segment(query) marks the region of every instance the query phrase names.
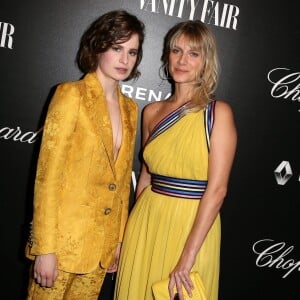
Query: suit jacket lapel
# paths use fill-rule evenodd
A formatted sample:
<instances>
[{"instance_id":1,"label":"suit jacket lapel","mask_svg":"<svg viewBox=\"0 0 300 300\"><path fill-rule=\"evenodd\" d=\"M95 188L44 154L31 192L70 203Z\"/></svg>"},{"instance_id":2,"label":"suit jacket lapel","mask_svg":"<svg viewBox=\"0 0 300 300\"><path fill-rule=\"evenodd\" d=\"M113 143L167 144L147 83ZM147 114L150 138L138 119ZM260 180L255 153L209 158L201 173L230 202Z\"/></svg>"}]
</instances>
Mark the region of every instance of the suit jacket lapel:
<instances>
[{"instance_id":1,"label":"suit jacket lapel","mask_svg":"<svg viewBox=\"0 0 300 300\"><path fill-rule=\"evenodd\" d=\"M89 73L83 78L87 88L86 92L87 92L86 106L89 108L90 116L96 130L97 134L100 138L100 141L103 145L110 164L113 173L116 177L115 171L115 167L113 155L113 146L112 129L108 109L106 104L105 97L102 87L95 73Z\"/></svg>"},{"instance_id":2,"label":"suit jacket lapel","mask_svg":"<svg viewBox=\"0 0 300 300\"><path fill-rule=\"evenodd\" d=\"M123 162L130 152L130 139L132 136L132 128L130 120L130 112L128 107L127 102L123 94L122 95L121 90L119 87L118 93L120 109L122 121L122 142L119 151L116 163L117 166L118 162Z\"/></svg>"}]
</instances>

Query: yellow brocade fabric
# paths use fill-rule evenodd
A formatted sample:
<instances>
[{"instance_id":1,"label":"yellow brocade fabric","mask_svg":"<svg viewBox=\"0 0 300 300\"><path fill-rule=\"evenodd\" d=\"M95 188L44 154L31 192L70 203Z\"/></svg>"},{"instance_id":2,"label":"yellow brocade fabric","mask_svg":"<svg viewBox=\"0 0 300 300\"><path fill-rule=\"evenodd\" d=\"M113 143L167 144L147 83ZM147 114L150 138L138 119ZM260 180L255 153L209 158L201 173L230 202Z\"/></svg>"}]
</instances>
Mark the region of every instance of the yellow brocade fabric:
<instances>
[{"instance_id":1,"label":"yellow brocade fabric","mask_svg":"<svg viewBox=\"0 0 300 300\"><path fill-rule=\"evenodd\" d=\"M103 281L104 281L106 273L106 269L102 269L99 267L92 272L87 274L77 274L60 271L58 276L52 288L42 287L31 277L29 283L27 296L26 300L62 300L60 299L69 300L95 300L99 299L99 295Z\"/></svg>"},{"instance_id":2,"label":"yellow brocade fabric","mask_svg":"<svg viewBox=\"0 0 300 300\"><path fill-rule=\"evenodd\" d=\"M26 254L30 259L39 254L56 253L58 260L58 269L73 273L88 273L94 271L100 264L104 268L108 268L113 262L118 242L122 241L124 229L127 219L133 156L137 124L138 112L137 104L131 99L121 94L120 87L118 93L122 124L122 142L116 162L113 156L113 146L112 129L103 89L95 73L88 73L82 80L63 83L58 86L49 106L44 128L37 169L34 193L34 208L32 237L26 248Z\"/></svg>"},{"instance_id":3,"label":"yellow brocade fabric","mask_svg":"<svg viewBox=\"0 0 300 300\"><path fill-rule=\"evenodd\" d=\"M156 193L151 190L149 185L142 193L131 213L127 225L123 243L115 293L115 300L131 300L135 299L150 300L154 299L151 288L153 283L169 277L170 273L178 262L187 237L193 224L201 200L182 199ZM165 131L157 136L147 144L144 150L144 158L151 173L172 177L197 180L207 180L208 164L208 153L204 122L204 114L202 110L197 112L186 115ZM202 278L208 300L218 300L219 259L220 247L220 217L218 216L207 236L198 254L192 271L198 271Z\"/></svg>"}]
</instances>

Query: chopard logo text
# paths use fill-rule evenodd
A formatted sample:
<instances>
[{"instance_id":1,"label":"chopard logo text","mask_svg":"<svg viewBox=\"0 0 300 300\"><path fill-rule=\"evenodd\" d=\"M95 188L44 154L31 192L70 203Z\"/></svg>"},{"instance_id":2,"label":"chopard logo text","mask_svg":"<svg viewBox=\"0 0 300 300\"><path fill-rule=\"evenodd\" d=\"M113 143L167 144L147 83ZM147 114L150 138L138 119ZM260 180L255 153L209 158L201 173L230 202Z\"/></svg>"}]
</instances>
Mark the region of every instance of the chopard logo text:
<instances>
[{"instance_id":1,"label":"chopard logo text","mask_svg":"<svg viewBox=\"0 0 300 300\"><path fill-rule=\"evenodd\" d=\"M27 143L31 144L35 142L37 140L39 133L43 130L41 129L36 132L30 131L23 131L18 125L16 128L4 127L0 128L0 139L9 140L11 140L15 142Z\"/></svg>"},{"instance_id":2,"label":"chopard logo text","mask_svg":"<svg viewBox=\"0 0 300 300\"><path fill-rule=\"evenodd\" d=\"M267 77L269 82L273 85L271 91L271 97L278 99L288 99L295 102L300 102L300 72L293 72L287 68L276 68L269 71Z\"/></svg>"},{"instance_id":3,"label":"chopard logo text","mask_svg":"<svg viewBox=\"0 0 300 300\"><path fill-rule=\"evenodd\" d=\"M296 270L300 271L300 262L288 257L289 254L294 250L294 246L287 246L285 242L278 242L278 243L271 239L263 239L254 243L252 249L254 253L258 255L256 261L256 266L262 268L272 268L281 269L285 271L285 272L282 278L286 278L289 275Z\"/></svg>"}]
</instances>

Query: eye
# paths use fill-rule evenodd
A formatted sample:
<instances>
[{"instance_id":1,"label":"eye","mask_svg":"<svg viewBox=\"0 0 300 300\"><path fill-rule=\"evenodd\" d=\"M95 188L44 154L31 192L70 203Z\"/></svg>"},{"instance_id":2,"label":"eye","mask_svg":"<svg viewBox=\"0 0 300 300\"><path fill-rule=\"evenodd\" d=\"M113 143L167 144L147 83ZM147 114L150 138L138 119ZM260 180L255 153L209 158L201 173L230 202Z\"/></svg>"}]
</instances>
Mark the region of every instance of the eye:
<instances>
[{"instance_id":1,"label":"eye","mask_svg":"<svg viewBox=\"0 0 300 300\"><path fill-rule=\"evenodd\" d=\"M111 47L113 51L119 52L121 49L121 47L117 45L114 45Z\"/></svg>"},{"instance_id":2,"label":"eye","mask_svg":"<svg viewBox=\"0 0 300 300\"><path fill-rule=\"evenodd\" d=\"M135 57L133 56L137 56L138 52L137 50L130 50L129 53L129 55Z\"/></svg>"},{"instance_id":3,"label":"eye","mask_svg":"<svg viewBox=\"0 0 300 300\"><path fill-rule=\"evenodd\" d=\"M190 52L190 56L193 57L199 57L200 53L195 51L191 51L193 52Z\"/></svg>"},{"instance_id":4,"label":"eye","mask_svg":"<svg viewBox=\"0 0 300 300\"><path fill-rule=\"evenodd\" d=\"M171 51L171 53L176 54L180 53L179 52L179 49L177 48L172 48Z\"/></svg>"}]
</instances>

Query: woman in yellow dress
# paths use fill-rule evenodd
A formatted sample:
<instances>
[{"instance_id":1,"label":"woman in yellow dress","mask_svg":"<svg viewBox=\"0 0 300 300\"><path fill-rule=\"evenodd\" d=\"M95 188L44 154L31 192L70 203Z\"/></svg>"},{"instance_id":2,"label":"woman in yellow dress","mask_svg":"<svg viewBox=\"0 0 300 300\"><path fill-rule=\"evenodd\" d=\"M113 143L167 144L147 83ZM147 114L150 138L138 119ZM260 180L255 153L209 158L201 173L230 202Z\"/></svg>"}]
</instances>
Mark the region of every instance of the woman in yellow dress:
<instances>
[{"instance_id":1,"label":"woman in yellow dress","mask_svg":"<svg viewBox=\"0 0 300 300\"><path fill-rule=\"evenodd\" d=\"M232 110L226 102L214 98L218 72L218 62L214 36L201 21L187 21L176 24L167 34L162 57L163 67L174 83L174 93L168 100L152 103L145 107L143 114L143 156L144 160L136 192L137 200L128 221L122 247L114 300L153 300L152 286L154 282L169 278L169 287L170 299L174 299L174 287L176 286L179 299L183 299L183 288L190 296L193 292L193 285L189 275L191 271L199 272L205 287L206 299L216 300L218 296L220 242L221 233L219 212L226 194L229 177L235 153L237 137Z\"/></svg>"}]
</instances>

